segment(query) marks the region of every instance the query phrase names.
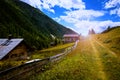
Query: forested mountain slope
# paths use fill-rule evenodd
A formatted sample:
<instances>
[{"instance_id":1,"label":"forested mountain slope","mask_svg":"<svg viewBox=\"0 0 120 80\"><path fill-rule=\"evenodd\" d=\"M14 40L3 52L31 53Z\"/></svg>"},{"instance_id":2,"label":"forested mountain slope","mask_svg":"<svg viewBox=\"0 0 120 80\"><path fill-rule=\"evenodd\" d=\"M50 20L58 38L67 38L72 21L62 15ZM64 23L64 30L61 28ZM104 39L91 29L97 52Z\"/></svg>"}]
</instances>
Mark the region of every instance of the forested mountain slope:
<instances>
[{"instance_id":1,"label":"forested mountain slope","mask_svg":"<svg viewBox=\"0 0 120 80\"><path fill-rule=\"evenodd\" d=\"M41 49L45 47L48 47L50 42L52 41L51 37L50 33L58 38L62 38L63 34L68 33L76 33L70 29L67 28L59 24L44 14L44 13L37 9L25 3L18 0L0 0L0 38L5 38L10 34L11 34L16 38L24 38L26 43L31 47L33 47L37 49Z\"/></svg>"}]
</instances>

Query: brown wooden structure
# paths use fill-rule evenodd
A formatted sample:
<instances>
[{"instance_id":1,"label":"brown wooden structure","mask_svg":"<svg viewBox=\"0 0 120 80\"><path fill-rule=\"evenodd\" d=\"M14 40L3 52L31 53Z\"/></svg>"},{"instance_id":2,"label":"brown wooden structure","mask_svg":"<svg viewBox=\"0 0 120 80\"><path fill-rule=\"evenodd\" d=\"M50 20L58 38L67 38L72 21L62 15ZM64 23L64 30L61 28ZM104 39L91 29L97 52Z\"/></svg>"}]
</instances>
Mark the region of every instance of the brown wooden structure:
<instances>
[{"instance_id":1,"label":"brown wooden structure","mask_svg":"<svg viewBox=\"0 0 120 80\"><path fill-rule=\"evenodd\" d=\"M66 43L74 42L78 40L79 40L80 36L77 34L64 34L63 38L63 42Z\"/></svg>"},{"instance_id":2,"label":"brown wooden structure","mask_svg":"<svg viewBox=\"0 0 120 80\"><path fill-rule=\"evenodd\" d=\"M24 39L0 39L0 60L10 59L17 60L23 59L27 59L27 55L28 53L27 50L28 52L27 48L26 43L25 45Z\"/></svg>"}]
</instances>

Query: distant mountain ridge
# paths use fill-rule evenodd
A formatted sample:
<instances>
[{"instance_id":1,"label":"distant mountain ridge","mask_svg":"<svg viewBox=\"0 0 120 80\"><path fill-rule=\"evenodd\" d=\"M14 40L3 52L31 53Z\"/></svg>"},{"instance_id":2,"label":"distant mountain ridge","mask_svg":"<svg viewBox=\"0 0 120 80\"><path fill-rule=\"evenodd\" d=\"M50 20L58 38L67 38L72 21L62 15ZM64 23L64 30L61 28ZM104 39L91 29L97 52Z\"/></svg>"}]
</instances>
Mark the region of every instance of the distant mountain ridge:
<instances>
[{"instance_id":1,"label":"distant mountain ridge","mask_svg":"<svg viewBox=\"0 0 120 80\"><path fill-rule=\"evenodd\" d=\"M109 25L108 28L101 33L106 33L117 28L120 28L120 26L110 27Z\"/></svg>"},{"instance_id":2,"label":"distant mountain ridge","mask_svg":"<svg viewBox=\"0 0 120 80\"><path fill-rule=\"evenodd\" d=\"M48 47L50 42L52 41L51 36L51 34L57 37L58 38L62 38L62 37L65 33L70 34L68 33L77 34L74 31L59 24L50 18L42 12L39 10L25 3L20 1L21 0L0 0L0 31L0 38L5 38L10 34L12 34L14 37L21 38L21 37L24 38L28 45L32 47L37 49L41 49L45 47Z\"/></svg>"}]
</instances>

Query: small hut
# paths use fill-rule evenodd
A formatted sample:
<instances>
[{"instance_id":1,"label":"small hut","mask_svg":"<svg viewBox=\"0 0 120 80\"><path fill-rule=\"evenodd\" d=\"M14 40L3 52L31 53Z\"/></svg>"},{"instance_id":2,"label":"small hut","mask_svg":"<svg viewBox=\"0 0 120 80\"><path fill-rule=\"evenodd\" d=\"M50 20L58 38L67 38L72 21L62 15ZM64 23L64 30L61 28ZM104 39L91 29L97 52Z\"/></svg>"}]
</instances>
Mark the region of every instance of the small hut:
<instances>
[{"instance_id":1,"label":"small hut","mask_svg":"<svg viewBox=\"0 0 120 80\"><path fill-rule=\"evenodd\" d=\"M63 37L63 42L66 43L74 42L78 40L79 40L80 35L76 34L64 34Z\"/></svg>"},{"instance_id":2,"label":"small hut","mask_svg":"<svg viewBox=\"0 0 120 80\"><path fill-rule=\"evenodd\" d=\"M13 60L18 59L16 60L21 59L27 59L27 50L28 52L27 48L26 43L25 45L24 39L13 39L9 38L7 39L0 39L0 60L11 59L15 59Z\"/></svg>"}]
</instances>

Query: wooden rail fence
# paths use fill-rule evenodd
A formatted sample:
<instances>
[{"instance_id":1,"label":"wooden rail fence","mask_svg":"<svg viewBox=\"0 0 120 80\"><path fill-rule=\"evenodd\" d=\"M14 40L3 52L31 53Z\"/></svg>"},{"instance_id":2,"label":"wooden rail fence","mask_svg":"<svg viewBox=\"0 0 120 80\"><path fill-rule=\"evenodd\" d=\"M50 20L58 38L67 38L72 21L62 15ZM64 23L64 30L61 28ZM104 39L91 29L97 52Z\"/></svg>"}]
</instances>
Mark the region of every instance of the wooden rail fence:
<instances>
[{"instance_id":1,"label":"wooden rail fence","mask_svg":"<svg viewBox=\"0 0 120 80\"><path fill-rule=\"evenodd\" d=\"M53 56L43 59L28 63L23 64L19 66L14 67L0 72L0 80L19 80L23 79L27 76L29 76L38 72L40 72L44 70L45 65L47 65L47 64L55 62L59 60L65 56L69 53L74 49L76 48L78 40L77 42L76 40L76 42L73 46L66 48L64 52L56 55L54 56Z\"/></svg>"}]
</instances>

